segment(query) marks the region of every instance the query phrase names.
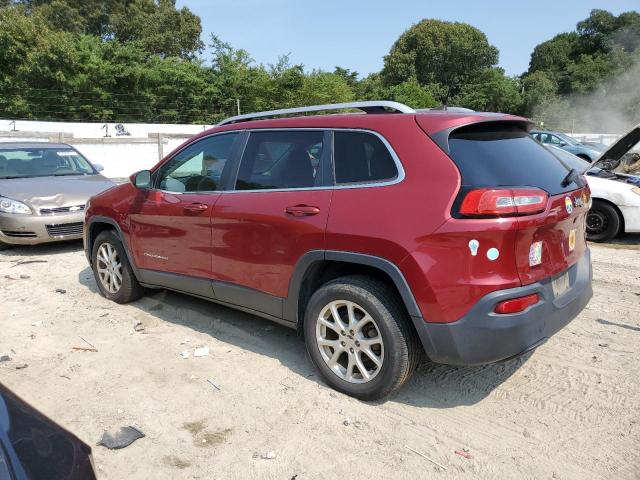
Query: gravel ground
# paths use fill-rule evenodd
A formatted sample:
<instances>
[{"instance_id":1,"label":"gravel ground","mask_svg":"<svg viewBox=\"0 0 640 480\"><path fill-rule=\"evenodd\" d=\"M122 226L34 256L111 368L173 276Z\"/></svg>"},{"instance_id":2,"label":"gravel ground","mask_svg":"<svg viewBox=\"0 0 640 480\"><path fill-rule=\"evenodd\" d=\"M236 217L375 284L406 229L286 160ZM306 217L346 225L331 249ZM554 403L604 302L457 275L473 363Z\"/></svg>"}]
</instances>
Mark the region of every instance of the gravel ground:
<instances>
[{"instance_id":1,"label":"gravel ground","mask_svg":"<svg viewBox=\"0 0 640 480\"><path fill-rule=\"evenodd\" d=\"M405 388L384 402L364 403L330 390L317 375L305 353L304 344L292 331L259 318L196 299L159 290L132 304L121 306L108 302L99 295L79 243L13 249L0 254L0 355L10 355L12 361L0 363L0 382L93 446L106 430L137 424L148 435L125 449L113 451L94 445L94 456L100 479L217 478L221 479L446 478L543 478L566 479L603 478L640 479L640 352L640 236L635 235L608 246L592 245L595 297L579 317L531 355L501 364L470 368L423 364ZM208 345L209 356L194 359L193 349ZM71 347L88 347L83 339L95 346L98 352L73 351ZM407 447L422 453L448 469L443 470ZM47 263L15 264L27 260L43 260ZM453 452L468 449L471 459ZM179 354L186 349L191 354L186 360ZM133 329L141 321L144 331Z\"/></svg>"}]
</instances>

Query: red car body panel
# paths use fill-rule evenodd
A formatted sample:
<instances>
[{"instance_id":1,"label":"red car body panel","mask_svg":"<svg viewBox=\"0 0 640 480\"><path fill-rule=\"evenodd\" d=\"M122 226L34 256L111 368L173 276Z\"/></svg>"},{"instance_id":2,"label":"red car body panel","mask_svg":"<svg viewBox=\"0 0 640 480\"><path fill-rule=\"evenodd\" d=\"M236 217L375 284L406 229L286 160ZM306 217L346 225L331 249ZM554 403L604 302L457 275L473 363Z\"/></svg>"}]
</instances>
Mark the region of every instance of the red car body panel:
<instances>
[{"instance_id":1,"label":"red car body panel","mask_svg":"<svg viewBox=\"0 0 640 480\"><path fill-rule=\"evenodd\" d=\"M134 262L141 268L206 278L211 277L211 247L212 227L211 216L213 207L220 196L219 192L205 193L183 193L178 195L167 192L153 191L139 191L128 217L131 230Z\"/></svg>"},{"instance_id":2,"label":"red car body panel","mask_svg":"<svg viewBox=\"0 0 640 480\"><path fill-rule=\"evenodd\" d=\"M325 249L325 231L332 194L332 190L317 190L274 192L267 191L223 193L215 206L213 214L213 236L211 266L211 279L233 283L279 297L287 297L290 279L297 262L307 251ZM286 208L301 205L316 207L320 213L308 216L296 216L286 213Z\"/></svg>"}]
</instances>

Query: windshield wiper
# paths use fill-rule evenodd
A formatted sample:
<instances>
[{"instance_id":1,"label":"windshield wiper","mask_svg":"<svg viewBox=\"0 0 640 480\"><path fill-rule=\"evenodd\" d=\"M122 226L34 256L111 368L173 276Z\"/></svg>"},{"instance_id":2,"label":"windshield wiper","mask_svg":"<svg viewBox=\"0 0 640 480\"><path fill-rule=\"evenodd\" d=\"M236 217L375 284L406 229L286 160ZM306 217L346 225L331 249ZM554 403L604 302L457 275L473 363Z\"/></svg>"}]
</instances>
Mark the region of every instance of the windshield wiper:
<instances>
[{"instance_id":1,"label":"windshield wiper","mask_svg":"<svg viewBox=\"0 0 640 480\"><path fill-rule=\"evenodd\" d=\"M580 176L586 172L581 172L574 168L572 168L564 178L561 183L561 185L563 188L568 186L569 184L574 183L579 187L584 187L584 182Z\"/></svg>"},{"instance_id":2,"label":"windshield wiper","mask_svg":"<svg viewBox=\"0 0 640 480\"><path fill-rule=\"evenodd\" d=\"M86 174L82 173L74 172L76 173L70 173L56 174L52 175L57 177L60 176L77 176L84 175Z\"/></svg>"}]
</instances>

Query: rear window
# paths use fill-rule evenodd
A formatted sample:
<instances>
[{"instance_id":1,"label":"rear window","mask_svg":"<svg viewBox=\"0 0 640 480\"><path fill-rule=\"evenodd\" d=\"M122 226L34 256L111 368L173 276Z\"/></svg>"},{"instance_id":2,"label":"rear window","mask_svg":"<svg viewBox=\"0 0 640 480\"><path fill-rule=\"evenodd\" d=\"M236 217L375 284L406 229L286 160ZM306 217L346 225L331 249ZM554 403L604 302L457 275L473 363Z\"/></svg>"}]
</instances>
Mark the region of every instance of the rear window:
<instances>
[{"instance_id":1,"label":"rear window","mask_svg":"<svg viewBox=\"0 0 640 480\"><path fill-rule=\"evenodd\" d=\"M528 186L540 188L553 195L577 189L573 183L563 188L561 184L570 169L547 149L538 143L520 126L501 123L489 123L485 124L477 124L456 130L449 137L450 156L461 171L463 187L509 186Z\"/></svg>"}]
</instances>

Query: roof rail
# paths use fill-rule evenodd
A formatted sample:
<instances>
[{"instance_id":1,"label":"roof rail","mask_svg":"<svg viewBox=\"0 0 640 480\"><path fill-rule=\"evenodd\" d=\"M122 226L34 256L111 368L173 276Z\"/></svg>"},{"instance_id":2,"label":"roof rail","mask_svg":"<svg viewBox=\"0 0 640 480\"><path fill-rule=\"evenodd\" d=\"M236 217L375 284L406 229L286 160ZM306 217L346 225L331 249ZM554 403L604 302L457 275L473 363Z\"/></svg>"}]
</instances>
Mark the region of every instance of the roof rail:
<instances>
[{"instance_id":1,"label":"roof rail","mask_svg":"<svg viewBox=\"0 0 640 480\"><path fill-rule=\"evenodd\" d=\"M362 101L358 102L352 102L301 107L275 110L238 115L224 119L215 126L219 126L247 121L255 119L285 115L331 110L352 109L359 109L367 113L384 113L390 110L401 113L415 113L415 110L401 103L390 101Z\"/></svg>"}]
</instances>

